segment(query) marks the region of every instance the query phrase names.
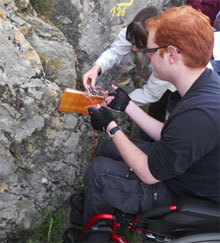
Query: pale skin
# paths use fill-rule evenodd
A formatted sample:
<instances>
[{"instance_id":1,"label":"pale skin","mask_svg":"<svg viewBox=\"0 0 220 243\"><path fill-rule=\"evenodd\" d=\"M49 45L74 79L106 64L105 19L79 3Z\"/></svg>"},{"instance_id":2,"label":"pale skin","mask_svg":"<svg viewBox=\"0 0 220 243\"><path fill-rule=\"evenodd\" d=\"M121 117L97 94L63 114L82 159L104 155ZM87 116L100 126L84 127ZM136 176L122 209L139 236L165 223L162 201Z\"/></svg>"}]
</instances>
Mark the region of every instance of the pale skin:
<instances>
[{"instance_id":1,"label":"pale skin","mask_svg":"<svg viewBox=\"0 0 220 243\"><path fill-rule=\"evenodd\" d=\"M82 78L83 82L83 84L86 90L88 89L90 85L93 87L95 87L95 84L98 74L101 70L100 66L96 64L89 70L89 71L84 74Z\"/></svg>"},{"instance_id":2,"label":"pale skin","mask_svg":"<svg viewBox=\"0 0 220 243\"><path fill-rule=\"evenodd\" d=\"M86 90L88 90L89 86L95 87L96 80L98 76L99 72L101 72L101 67L99 65L95 64L94 64L91 69L86 72L82 77L83 85ZM138 49L134 44L133 48L132 48L134 52L142 52L142 49Z\"/></svg>"},{"instance_id":3,"label":"pale skin","mask_svg":"<svg viewBox=\"0 0 220 243\"><path fill-rule=\"evenodd\" d=\"M136 146L131 142L123 132L119 130L115 134L113 138L113 142L117 148L125 162L143 182L149 184L153 184L159 182L158 180L153 177L148 167L148 156L144 153ZM108 127L108 131L111 127L113 127L117 125L115 122L111 122Z\"/></svg>"}]
</instances>

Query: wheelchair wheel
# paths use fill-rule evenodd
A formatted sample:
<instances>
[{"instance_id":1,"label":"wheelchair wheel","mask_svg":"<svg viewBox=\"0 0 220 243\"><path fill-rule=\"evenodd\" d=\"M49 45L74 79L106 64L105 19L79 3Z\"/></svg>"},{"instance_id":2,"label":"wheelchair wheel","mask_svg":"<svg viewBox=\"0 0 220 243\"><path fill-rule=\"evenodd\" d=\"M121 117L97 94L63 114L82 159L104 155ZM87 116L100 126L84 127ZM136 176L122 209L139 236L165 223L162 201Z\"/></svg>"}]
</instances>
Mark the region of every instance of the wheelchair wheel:
<instances>
[{"instance_id":1,"label":"wheelchair wheel","mask_svg":"<svg viewBox=\"0 0 220 243\"><path fill-rule=\"evenodd\" d=\"M63 243L73 243L77 242L77 238L78 234L82 233L82 230L70 227L71 228L66 229L66 230L63 235Z\"/></svg>"},{"instance_id":2,"label":"wheelchair wheel","mask_svg":"<svg viewBox=\"0 0 220 243\"><path fill-rule=\"evenodd\" d=\"M204 234L199 234L187 236L177 239L173 240L172 243L213 243L220 242L220 233L206 233Z\"/></svg>"}]
</instances>

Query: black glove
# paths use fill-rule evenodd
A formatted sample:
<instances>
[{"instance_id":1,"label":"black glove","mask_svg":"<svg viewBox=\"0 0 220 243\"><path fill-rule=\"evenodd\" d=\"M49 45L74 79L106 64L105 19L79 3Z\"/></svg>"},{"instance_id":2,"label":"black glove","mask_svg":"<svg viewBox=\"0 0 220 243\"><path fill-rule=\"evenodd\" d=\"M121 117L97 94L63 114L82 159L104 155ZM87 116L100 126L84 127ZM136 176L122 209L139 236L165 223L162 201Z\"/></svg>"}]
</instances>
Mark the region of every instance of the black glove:
<instances>
[{"instance_id":1,"label":"black glove","mask_svg":"<svg viewBox=\"0 0 220 243\"><path fill-rule=\"evenodd\" d=\"M91 123L94 129L107 132L106 131L106 129L110 122L115 120L112 114L109 110L102 106L100 109L97 109L93 107L89 107L88 111L91 119Z\"/></svg>"},{"instance_id":2,"label":"black glove","mask_svg":"<svg viewBox=\"0 0 220 243\"><path fill-rule=\"evenodd\" d=\"M126 108L130 100L131 100L127 93L121 88L117 88L116 91L116 93L110 93L109 96L113 96L115 97L108 106L114 110L119 111L125 111Z\"/></svg>"}]
</instances>

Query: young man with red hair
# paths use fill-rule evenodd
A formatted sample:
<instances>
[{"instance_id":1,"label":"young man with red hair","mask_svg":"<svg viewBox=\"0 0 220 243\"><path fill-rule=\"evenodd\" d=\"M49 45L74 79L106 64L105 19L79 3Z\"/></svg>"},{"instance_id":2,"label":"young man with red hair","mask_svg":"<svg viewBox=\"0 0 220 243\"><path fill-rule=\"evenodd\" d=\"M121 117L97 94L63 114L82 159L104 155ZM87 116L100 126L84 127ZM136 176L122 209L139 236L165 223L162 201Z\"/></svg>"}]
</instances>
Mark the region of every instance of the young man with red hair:
<instances>
[{"instance_id":1,"label":"young man with red hair","mask_svg":"<svg viewBox=\"0 0 220 243\"><path fill-rule=\"evenodd\" d=\"M137 106L129 97L123 89L113 86L115 93L107 98L107 105L116 111L124 111L150 136L157 142L152 143L131 141L117 125L111 112L106 107L88 108L92 124L95 129L105 131L111 135L112 139L105 142L101 147L95 159L89 165L84 178L85 186L85 194L83 220L85 224L90 217L97 213L110 213L116 208L128 213L136 214L153 207L175 203L181 197L187 196L220 202L220 186L219 182L220 168L219 164L220 146L220 129L219 125L220 111L220 75L205 67L211 58L214 40L213 31L207 16L189 6L168 9L160 15L147 21L146 28L148 34L147 47L144 51L150 58L154 68L154 75L162 80L168 80L179 90L175 95L175 99L180 98L164 124L151 117Z\"/></svg>"}]
</instances>

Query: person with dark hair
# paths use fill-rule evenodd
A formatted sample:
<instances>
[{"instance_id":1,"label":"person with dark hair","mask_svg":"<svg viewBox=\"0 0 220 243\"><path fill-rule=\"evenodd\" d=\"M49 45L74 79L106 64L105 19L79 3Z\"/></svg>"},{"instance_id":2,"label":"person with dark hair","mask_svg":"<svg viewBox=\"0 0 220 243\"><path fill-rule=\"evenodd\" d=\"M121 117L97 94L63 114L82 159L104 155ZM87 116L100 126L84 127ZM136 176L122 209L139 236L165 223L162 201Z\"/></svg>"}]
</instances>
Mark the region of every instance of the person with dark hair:
<instances>
[{"instance_id":1,"label":"person with dark hair","mask_svg":"<svg viewBox=\"0 0 220 243\"><path fill-rule=\"evenodd\" d=\"M157 15L162 12L156 7L152 6L151 7L147 7L143 9L136 15L131 23L127 26L126 33L126 40L130 42L135 47L140 50L141 50L146 47L147 43L147 34L145 30L145 22L152 17Z\"/></svg>"},{"instance_id":2,"label":"person with dark hair","mask_svg":"<svg viewBox=\"0 0 220 243\"><path fill-rule=\"evenodd\" d=\"M213 68L213 70L217 72L220 76L220 10L217 15L213 26L215 30L214 35L215 42L214 43L213 56L211 60L211 64Z\"/></svg>"},{"instance_id":3,"label":"person with dark hair","mask_svg":"<svg viewBox=\"0 0 220 243\"><path fill-rule=\"evenodd\" d=\"M187 5L168 9L163 13L150 19L146 24L146 29L148 33L147 46L143 51L151 60L154 70L154 76L162 80L169 80L176 88L175 96L180 99L170 114L167 121L163 123L151 117L136 105L121 87L111 86L116 91L108 97L106 101L109 107L114 110L123 111L132 119L150 136L157 142L152 143L131 141L118 126L110 110L102 106L88 108L93 129L107 132L111 136L111 140L106 140L100 148L96 158L89 164L84 177L85 195L83 217L84 225L90 217L98 213L112 213L115 208L127 213L137 214L151 208L175 204L178 198L188 196L212 201L220 203L220 186L219 182L220 172L220 126L219 122L220 110L220 76L206 67L212 55L214 42L214 33L207 16Z\"/></svg>"},{"instance_id":4,"label":"person with dark hair","mask_svg":"<svg viewBox=\"0 0 220 243\"><path fill-rule=\"evenodd\" d=\"M216 18L213 26L215 30L216 31L220 31L220 10L216 16Z\"/></svg>"},{"instance_id":5,"label":"person with dark hair","mask_svg":"<svg viewBox=\"0 0 220 243\"><path fill-rule=\"evenodd\" d=\"M218 0L187 0L187 4L191 5L194 8L201 11L201 12L209 17L211 25L214 26L214 23L217 15L220 10L220 1Z\"/></svg>"},{"instance_id":6,"label":"person with dark hair","mask_svg":"<svg viewBox=\"0 0 220 243\"><path fill-rule=\"evenodd\" d=\"M216 32L215 33L215 43L213 53L213 55L210 61L211 65L210 68L211 68L216 72L219 74L220 74L220 61L219 57L220 53L219 46L220 22L220 1L218 0L187 0L187 4L191 5L194 8L201 11L201 12L209 17L211 25L212 25Z\"/></svg>"},{"instance_id":7,"label":"person with dark hair","mask_svg":"<svg viewBox=\"0 0 220 243\"><path fill-rule=\"evenodd\" d=\"M123 60L124 56L131 52L132 50L140 55L141 65L149 63L149 59L142 52L146 46L147 42L147 33L145 30L145 21L161 13L161 10L154 6L150 6L143 9L136 15L131 23L127 27L122 29L109 49L102 53L100 57L96 61L91 69L83 75L83 84L86 89L88 89L89 85L95 86L96 78L102 73L111 68L116 64L118 64ZM150 114L157 119L164 121L168 94L176 90L176 89L173 85L166 81L162 81L156 78L152 73L147 83L142 88L138 88L129 94L130 98L139 106L151 103L149 110L149 114Z\"/></svg>"}]
</instances>

